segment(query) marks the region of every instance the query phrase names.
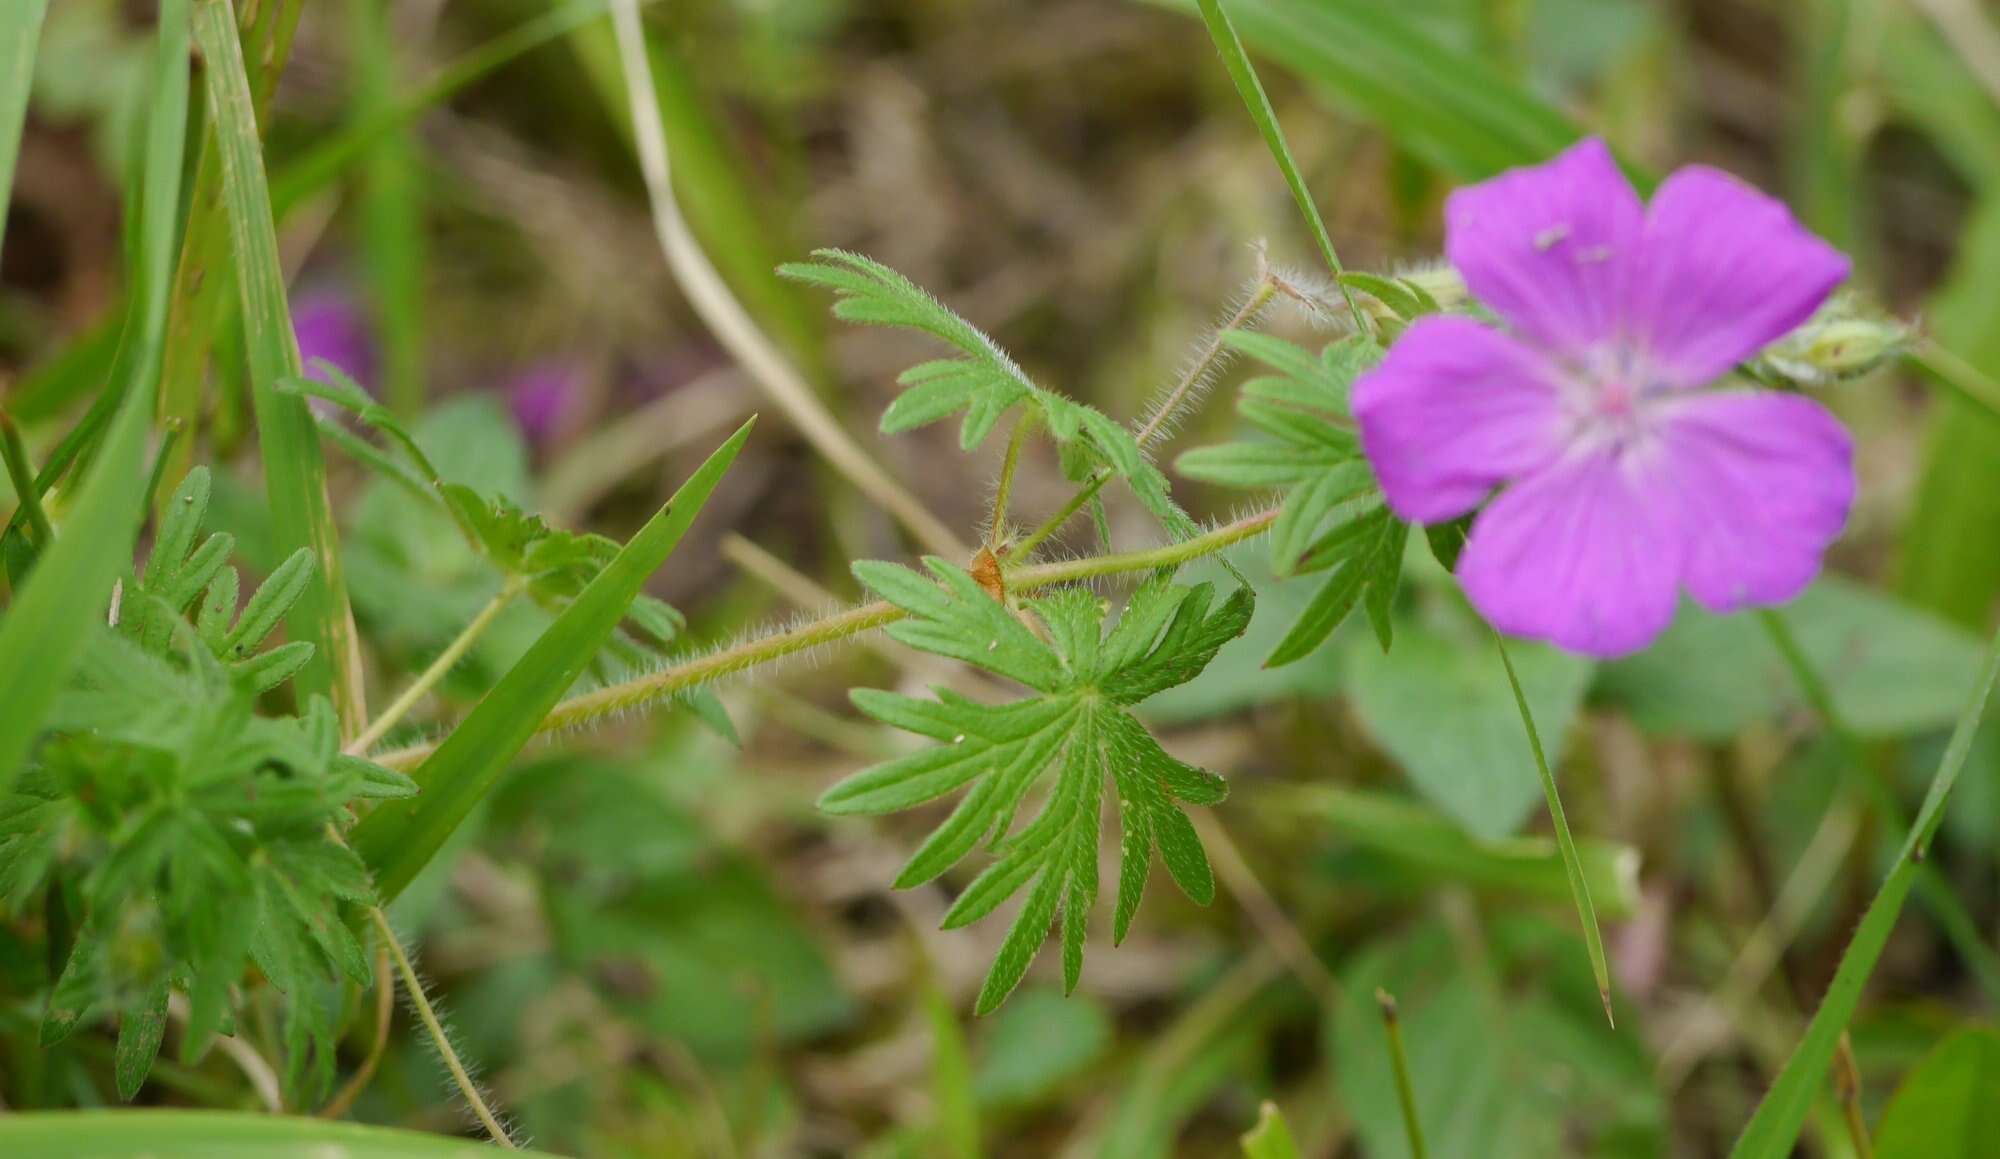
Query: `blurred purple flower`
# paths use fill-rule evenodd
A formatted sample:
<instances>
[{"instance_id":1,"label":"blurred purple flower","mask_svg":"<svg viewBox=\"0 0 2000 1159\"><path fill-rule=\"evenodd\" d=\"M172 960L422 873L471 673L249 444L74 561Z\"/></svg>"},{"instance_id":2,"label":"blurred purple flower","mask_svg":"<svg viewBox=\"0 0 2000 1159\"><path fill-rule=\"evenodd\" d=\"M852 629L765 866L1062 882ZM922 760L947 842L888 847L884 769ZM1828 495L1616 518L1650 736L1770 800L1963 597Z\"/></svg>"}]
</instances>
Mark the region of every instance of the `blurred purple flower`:
<instances>
[{"instance_id":1,"label":"blurred purple flower","mask_svg":"<svg viewBox=\"0 0 2000 1159\"><path fill-rule=\"evenodd\" d=\"M308 378L322 379L324 374L314 367L315 360L323 360L339 368L361 385L373 389L378 367L376 353L363 311L351 298L333 291L316 291L299 296L292 302L292 321L305 372Z\"/></svg>"},{"instance_id":2,"label":"blurred purple flower","mask_svg":"<svg viewBox=\"0 0 2000 1159\"><path fill-rule=\"evenodd\" d=\"M1462 516L1502 489L1475 521L1456 570L1469 600L1499 629L1607 658L1644 648L1670 623L1680 588L1717 613L1788 600L1810 583L1848 514L1855 488L1850 437L1829 411L1810 399L1771 390L1700 390L1807 319L1849 272L1846 258L1799 226L1783 205L1715 169L1696 166L1675 172L1643 206L1605 145L1593 138L1541 166L1516 170L1452 194L1447 206L1447 253L1475 296L1510 326L1506 334L1463 317L1432 316L1417 321L1352 392L1362 441L1392 509L1405 519L1432 523Z\"/></svg>"},{"instance_id":3,"label":"blurred purple flower","mask_svg":"<svg viewBox=\"0 0 2000 1159\"><path fill-rule=\"evenodd\" d=\"M513 415L530 441L538 444L550 441L562 433L573 418L583 393L583 372L574 362L552 360L536 364L517 374L505 388Z\"/></svg>"}]
</instances>

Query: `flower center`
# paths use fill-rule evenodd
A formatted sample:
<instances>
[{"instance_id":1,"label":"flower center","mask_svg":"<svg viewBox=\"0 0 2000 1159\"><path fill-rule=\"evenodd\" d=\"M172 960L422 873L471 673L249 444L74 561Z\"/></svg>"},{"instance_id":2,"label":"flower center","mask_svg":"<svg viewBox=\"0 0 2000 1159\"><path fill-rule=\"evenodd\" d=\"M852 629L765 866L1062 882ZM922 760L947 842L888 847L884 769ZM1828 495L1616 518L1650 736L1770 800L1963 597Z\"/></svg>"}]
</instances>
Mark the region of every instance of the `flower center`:
<instances>
[{"instance_id":1,"label":"flower center","mask_svg":"<svg viewBox=\"0 0 2000 1159\"><path fill-rule=\"evenodd\" d=\"M1572 369L1564 401L1575 442L1584 449L1607 449L1621 454L1646 442L1653 426L1652 414L1666 391L1636 352L1620 345L1597 352Z\"/></svg>"}]
</instances>

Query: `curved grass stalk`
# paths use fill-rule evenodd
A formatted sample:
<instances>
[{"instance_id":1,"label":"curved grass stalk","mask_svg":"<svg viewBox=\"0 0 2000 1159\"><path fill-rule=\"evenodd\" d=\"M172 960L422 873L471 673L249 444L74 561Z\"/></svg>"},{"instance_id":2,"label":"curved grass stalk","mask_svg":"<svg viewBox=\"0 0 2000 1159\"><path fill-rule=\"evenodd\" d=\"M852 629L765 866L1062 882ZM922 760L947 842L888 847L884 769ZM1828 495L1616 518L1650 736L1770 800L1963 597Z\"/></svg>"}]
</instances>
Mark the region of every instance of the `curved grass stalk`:
<instances>
[{"instance_id":1,"label":"curved grass stalk","mask_svg":"<svg viewBox=\"0 0 2000 1159\"><path fill-rule=\"evenodd\" d=\"M903 524L918 541L956 561L966 559L971 552L945 524L871 458L836 419L784 354L767 338L731 290L694 235L682 213L672 187L667 143L636 0L612 0L611 5L633 122L634 135L658 240L673 276L704 323L814 447L846 478Z\"/></svg>"}]
</instances>

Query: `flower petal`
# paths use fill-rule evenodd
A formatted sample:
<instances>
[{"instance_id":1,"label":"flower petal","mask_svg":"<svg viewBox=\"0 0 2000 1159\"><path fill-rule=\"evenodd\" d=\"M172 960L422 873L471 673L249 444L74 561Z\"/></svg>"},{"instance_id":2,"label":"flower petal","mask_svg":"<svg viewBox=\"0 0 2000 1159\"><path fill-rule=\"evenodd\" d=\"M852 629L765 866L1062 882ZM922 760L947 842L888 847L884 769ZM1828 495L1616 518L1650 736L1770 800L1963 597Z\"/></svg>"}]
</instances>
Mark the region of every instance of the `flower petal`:
<instances>
[{"instance_id":1,"label":"flower petal","mask_svg":"<svg viewBox=\"0 0 2000 1159\"><path fill-rule=\"evenodd\" d=\"M1470 601L1492 625L1509 634L1546 640L1575 652L1608 658L1634 652L1652 641L1669 624L1675 609L1682 554L1672 499L1658 490L1658 455L1586 453L1573 455L1509 488L1478 516L1469 536L1456 573Z\"/></svg>"},{"instance_id":2,"label":"flower petal","mask_svg":"<svg viewBox=\"0 0 2000 1159\"><path fill-rule=\"evenodd\" d=\"M1639 254L1630 271L1623 310L1629 335L1647 352L1650 369L1675 386L1696 386L1707 383L1803 323L1850 273L1847 258L1799 224L1783 203L1716 169L1693 165L1675 172L1658 189L1647 212Z\"/></svg>"},{"instance_id":3,"label":"flower petal","mask_svg":"<svg viewBox=\"0 0 2000 1159\"><path fill-rule=\"evenodd\" d=\"M1498 483L1527 473L1560 455L1564 422L1552 369L1543 356L1503 334L1463 317L1430 316L1419 320L1391 347L1384 360L1355 383L1350 397L1363 445L1391 508L1406 521L1435 522L1454 518L1478 506Z\"/></svg>"},{"instance_id":4,"label":"flower petal","mask_svg":"<svg viewBox=\"0 0 2000 1159\"><path fill-rule=\"evenodd\" d=\"M1679 400L1663 419L1663 469L1680 511L1683 582L1697 602L1716 613L1782 602L1800 593L1818 573L1824 552L1845 525L1855 492L1851 439L1838 420L1816 401L1797 395L1760 391L1703 394Z\"/></svg>"},{"instance_id":5,"label":"flower petal","mask_svg":"<svg viewBox=\"0 0 2000 1159\"><path fill-rule=\"evenodd\" d=\"M1602 140L1591 138L1576 145L1543 165L1515 170L1452 193L1446 204L1447 254L1474 295L1535 344L1555 353L1580 352L1616 334L1623 270L1635 256L1643 221L1642 205Z\"/></svg>"}]
</instances>

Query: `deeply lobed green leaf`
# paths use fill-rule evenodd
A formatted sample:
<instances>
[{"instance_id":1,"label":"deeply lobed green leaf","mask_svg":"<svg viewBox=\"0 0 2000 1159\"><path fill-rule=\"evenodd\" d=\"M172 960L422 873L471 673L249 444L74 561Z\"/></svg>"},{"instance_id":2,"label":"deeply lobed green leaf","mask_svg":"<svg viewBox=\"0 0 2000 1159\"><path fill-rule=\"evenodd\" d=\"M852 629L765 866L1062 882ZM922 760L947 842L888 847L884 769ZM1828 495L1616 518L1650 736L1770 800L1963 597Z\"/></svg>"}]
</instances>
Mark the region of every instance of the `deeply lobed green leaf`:
<instances>
[{"instance_id":1,"label":"deeply lobed green leaf","mask_svg":"<svg viewBox=\"0 0 2000 1159\"><path fill-rule=\"evenodd\" d=\"M1155 849L1181 890L1201 905L1213 899L1213 872L1182 806L1215 804L1227 794L1223 779L1170 757L1127 709L1154 694L1191 679L1248 626L1252 599L1245 588L1216 603L1212 585L1181 586L1159 577L1139 588L1115 622L1106 624L1108 607L1085 588L1064 589L1026 603L1042 631L1033 631L967 573L935 558L924 561L935 583L906 568L874 561L855 565L859 580L912 617L890 626L891 635L914 647L964 661L1024 685L1036 694L1008 704L983 704L940 688L930 700L865 689L852 694L858 709L884 723L935 740L939 744L859 771L824 793L819 805L833 814L896 812L971 786L950 814L912 856L895 883L901 889L932 881L986 842L997 856L959 896L943 921L948 929L978 921L1020 891L1028 891L976 1002L981 1014L996 1008L1022 979L1059 913L1065 987L1072 990L1080 978L1087 922L1097 894L1097 854L1105 781L1113 783L1123 835L1113 937L1122 940L1138 907ZM1015 816L1051 767L1057 771L1041 811L1016 831Z\"/></svg>"}]
</instances>

